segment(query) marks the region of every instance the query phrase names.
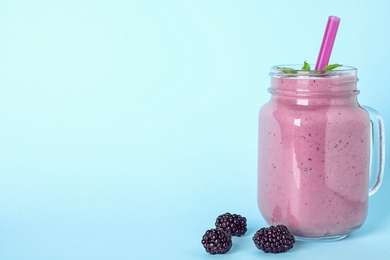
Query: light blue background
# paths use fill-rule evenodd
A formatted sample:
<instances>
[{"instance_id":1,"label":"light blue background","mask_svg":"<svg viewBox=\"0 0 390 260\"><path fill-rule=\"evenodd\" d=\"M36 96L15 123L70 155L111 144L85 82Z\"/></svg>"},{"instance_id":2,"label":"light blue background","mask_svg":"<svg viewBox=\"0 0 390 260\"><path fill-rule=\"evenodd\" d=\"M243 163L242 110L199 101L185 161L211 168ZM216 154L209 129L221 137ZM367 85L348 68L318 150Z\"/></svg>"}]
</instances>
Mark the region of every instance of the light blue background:
<instances>
[{"instance_id":1,"label":"light blue background","mask_svg":"<svg viewBox=\"0 0 390 260\"><path fill-rule=\"evenodd\" d=\"M256 230L265 225L257 209L256 197L257 115L259 107L268 100L269 68L275 64L308 62L315 63L328 15L338 15L341 21L331 61L357 67L360 80L359 103L374 107L381 112L386 123L390 122L389 109L390 1L364 1L228 1L224 0L164 1L44 1L2 0L0 7L0 259L273 259L277 256L264 254L256 249L251 240ZM296 244L294 250L276 257L285 259L368 259L384 259L390 252L388 242L390 231L390 176L386 176L382 188L370 200L369 216L364 226L342 242L322 244ZM215 217L228 211L248 217L248 234L241 238L233 238L233 248L227 255L216 256L207 255L200 243L203 233L214 225Z\"/></svg>"}]
</instances>

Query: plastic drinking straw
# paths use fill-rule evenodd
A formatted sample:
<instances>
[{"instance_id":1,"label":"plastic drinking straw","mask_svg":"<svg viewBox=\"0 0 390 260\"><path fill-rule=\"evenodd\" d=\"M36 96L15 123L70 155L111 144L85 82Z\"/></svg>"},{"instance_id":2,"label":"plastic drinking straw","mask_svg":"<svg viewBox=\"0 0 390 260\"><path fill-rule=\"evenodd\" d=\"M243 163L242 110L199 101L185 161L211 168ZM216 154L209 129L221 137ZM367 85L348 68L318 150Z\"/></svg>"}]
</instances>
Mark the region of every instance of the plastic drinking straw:
<instances>
[{"instance_id":1,"label":"plastic drinking straw","mask_svg":"<svg viewBox=\"0 0 390 260\"><path fill-rule=\"evenodd\" d=\"M315 70L322 70L329 62L332 50L336 36L340 20L341 19L335 16L329 16L325 32L323 38L322 44L320 49L317 61L315 68Z\"/></svg>"}]
</instances>

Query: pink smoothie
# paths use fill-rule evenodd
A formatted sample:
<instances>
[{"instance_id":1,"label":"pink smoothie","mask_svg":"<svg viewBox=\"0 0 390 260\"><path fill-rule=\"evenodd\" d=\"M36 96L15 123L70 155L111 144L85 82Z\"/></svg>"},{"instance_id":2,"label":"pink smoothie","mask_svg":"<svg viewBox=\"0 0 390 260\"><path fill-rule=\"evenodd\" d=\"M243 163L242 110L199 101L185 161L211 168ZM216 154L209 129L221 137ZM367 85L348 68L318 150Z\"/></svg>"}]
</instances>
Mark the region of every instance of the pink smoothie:
<instances>
[{"instance_id":1,"label":"pink smoothie","mask_svg":"<svg viewBox=\"0 0 390 260\"><path fill-rule=\"evenodd\" d=\"M311 238L345 235L360 227L364 223L367 213L370 148L370 125L368 113L359 106L356 97L356 77L324 77L312 78L272 77L271 101L261 108L259 115L258 190L258 202L261 213L269 225L285 224L295 236Z\"/></svg>"}]
</instances>

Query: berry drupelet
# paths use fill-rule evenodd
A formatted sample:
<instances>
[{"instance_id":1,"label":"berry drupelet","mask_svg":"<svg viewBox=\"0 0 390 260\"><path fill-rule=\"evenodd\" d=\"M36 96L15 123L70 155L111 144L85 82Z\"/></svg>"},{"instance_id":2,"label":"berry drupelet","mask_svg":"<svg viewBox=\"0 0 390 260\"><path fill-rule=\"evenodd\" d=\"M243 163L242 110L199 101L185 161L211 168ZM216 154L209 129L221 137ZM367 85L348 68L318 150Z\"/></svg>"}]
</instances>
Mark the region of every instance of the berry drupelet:
<instances>
[{"instance_id":1,"label":"berry drupelet","mask_svg":"<svg viewBox=\"0 0 390 260\"><path fill-rule=\"evenodd\" d=\"M226 213L221 215L220 214L216 220L215 226L224 230L229 234L232 236L241 236L245 234L247 230L247 227L246 218L241 216L242 215Z\"/></svg>"},{"instance_id":2,"label":"berry drupelet","mask_svg":"<svg viewBox=\"0 0 390 260\"><path fill-rule=\"evenodd\" d=\"M219 228L215 228L217 229L211 229L206 231L206 232L203 236L201 242L207 252L211 254L223 254L227 252L231 249L232 245L232 241L231 237L228 233L223 230Z\"/></svg>"},{"instance_id":3,"label":"berry drupelet","mask_svg":"<svg viewBox=\"0 0 390 260\"><path fill-rule=\"evenodd\" d=\"M295 239L286 226L282 225L278 225L276 226L272 226L268 228L262 228L255 233L253 240L257 248L267 253L280 253L285 252L291 249L295 243Z\"/></svg>"}]
</instances>

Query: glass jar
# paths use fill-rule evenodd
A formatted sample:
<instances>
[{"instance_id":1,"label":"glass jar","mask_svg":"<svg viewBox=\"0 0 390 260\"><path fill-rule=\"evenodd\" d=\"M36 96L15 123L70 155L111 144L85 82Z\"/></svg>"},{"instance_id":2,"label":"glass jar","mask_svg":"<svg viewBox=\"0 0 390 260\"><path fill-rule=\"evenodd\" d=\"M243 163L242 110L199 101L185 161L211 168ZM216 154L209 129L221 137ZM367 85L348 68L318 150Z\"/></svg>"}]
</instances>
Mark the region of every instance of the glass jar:
<instances>
[{"instance_id":1,"label":"glass jar","mask_svg":"<svg viewBox=\"0 0 390 260\"><path fill-rule=\"evenodd\" d=\"M335 240L342 239L362 225L366 219L368 206L368 196L373 194L380 186L384 168L384 125L382 119L374 109L361 107L357 100L358 91L357 86L357 69L345 66L329 71L306 71L298 70L283 72L282 67L298 68L294 64L271 68L271 86L268 90L271 94L270 100L260 109L259 116L258 173L258 205L261 213L269 225L284 224L300 240ZM369 189L370 168L377 170L376 183ZM370 161L370 149L374 158Z\"/></svg>"}]
</instances>

